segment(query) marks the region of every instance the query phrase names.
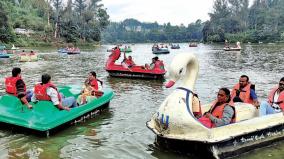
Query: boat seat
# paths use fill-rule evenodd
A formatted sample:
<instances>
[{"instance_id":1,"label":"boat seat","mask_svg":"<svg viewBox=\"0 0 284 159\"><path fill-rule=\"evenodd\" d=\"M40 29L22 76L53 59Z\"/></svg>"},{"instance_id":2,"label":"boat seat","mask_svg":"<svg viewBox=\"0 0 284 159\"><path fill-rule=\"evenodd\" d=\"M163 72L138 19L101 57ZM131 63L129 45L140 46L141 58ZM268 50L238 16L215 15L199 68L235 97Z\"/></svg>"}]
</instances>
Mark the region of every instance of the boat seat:
<instances>
[{"instance_id":1,"label":"boat seat","mask_svg":"<svg viewBox=\"0 0 284 159\"><path fill-rule=\"evenodd\" d=\"M37 111L36 112L47 114L49 113L53 113L55 111L59 111L59 110L56 106L55 107L51 101L39 101L34 105L33 109Z\"/></svg>"},{"instance_id":2,"label":"boat seat","mask_svg":"<svg viewBox=\"0 0 284 159\"><path fill-rule=\"evenodd\" d=\"M250 104L246 103L235 103L236 117L236 122L237 122L250 119L254 118L259 116L259 112L257 108L256 110L256 107Z\"/></svg>"}]
</instances>

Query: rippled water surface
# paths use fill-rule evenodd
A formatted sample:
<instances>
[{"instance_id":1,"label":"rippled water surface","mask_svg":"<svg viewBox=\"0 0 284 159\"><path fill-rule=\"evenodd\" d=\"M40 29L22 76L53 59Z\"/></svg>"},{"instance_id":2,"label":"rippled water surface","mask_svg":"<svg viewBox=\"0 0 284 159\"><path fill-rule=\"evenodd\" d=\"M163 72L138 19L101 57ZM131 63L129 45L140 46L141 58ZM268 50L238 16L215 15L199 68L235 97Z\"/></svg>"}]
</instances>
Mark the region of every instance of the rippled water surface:
<instances>
[{"instance_id":1,"label":"rippled water surface","mask_svg":"<svg viewBox=\"0 0 284 159\"><path fill-rule=\"evenodd\" d=\"M145 125L146 121L150 119L151 115L157 110L160 104L174 88L169 89L165 89L163 81L128 79L110 78L104 68L105 62L109 53L105 51L113 46L104 45L98 48L90 48L83 50L80 55L60 55L54 50L41 53L41 49L39 49L41 60L36 62L19 63L16 59L4 60L0 60L0 94L4 94L4 77L10 75L13 67L17 66L22 68L22 75L29 89L39 80L42 73L48 73L52 75L52 80L58 85L74 84L81 85L89 71L96 71L99 78L104 81L104 87L109 87L113 89L116 95L111 102L109 109L99 116L73 126L68 127L48 138L40 137L31 134L16 132L4 127L0 128L0 158L40 158L44 159L65 158L94 158L98 159L113 158L160 158L179 159L186 158L195 159L196 157L161 150L154 146L155 136ZM181 44L181 49L177 50L171 50L171 53L166 55L159 55L167 67L174 56L182 52L192 52L198 57L200 64L199 76L195 86L195 91L197 91L203 104L210 102L215 98L218 88L223 87L227 87L232 88L242 74L247 74L252 82L256 84L256 90L260 101L265 99L269 90L277 83L283 75L284 45L279 44L263 45L243 45L243 50L240 52L224 52L221 45L207 45L201 44L195 48L189 48L187 44ZM264 157L274 159L283 158L284 154L284 144L277 144L265 149L252 151L237 158L241 158L254 159ZM153 56L151 52L151 44L136 44L131 46L134 52L131 54L137 64L141 64L150 63Z\"/></svg>"}]
</instances>

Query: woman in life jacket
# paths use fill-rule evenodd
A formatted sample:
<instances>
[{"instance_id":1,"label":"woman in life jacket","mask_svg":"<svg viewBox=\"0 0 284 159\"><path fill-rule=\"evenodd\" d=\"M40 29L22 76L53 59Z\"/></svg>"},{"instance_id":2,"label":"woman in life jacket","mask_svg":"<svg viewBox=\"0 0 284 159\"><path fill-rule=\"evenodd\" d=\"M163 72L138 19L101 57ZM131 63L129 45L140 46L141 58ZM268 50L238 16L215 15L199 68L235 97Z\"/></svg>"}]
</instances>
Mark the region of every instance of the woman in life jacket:
<instances>
[{"instance_id":1,"label":"woman in life jacket","mask_svg":"<svg viewBox=\"0 0 284 159\"><path fill-rule=\"evenodd\" d=\"M103 95L103 91L101 91L103 83L101 80L97 79L96 74L96 72L92 71L88 74L88 78L85 80L81 94L77 99L77 103L81 105L84 104L85 104L93 100L102 96Z\"/></svg>"},{"instance_id":2,"label":"woman in life jacket","mask_svg":"<svg viewBox=\"0 0 284 159\"><path fill-rule=\"evenodd\" d=\"M222 126L235 122L235 110L233 106L233 103L229 102L231 101L230 96L230 90L226 88L220 88L218 94L217 93L217 98L213 103L209 111L205 113L202 117L198 119L203 125L209 128L212 128Z\"/></svg>"},{"instance_id":3,"label":"woman in life jacket","mask_svg":"<svg viewBox=\"0 0 284 159\"><path fill-rule=\"evenodd\" d=\"M31 101L31 97L33 93L32 91L28 91L27 92L25 83L21 77L21 69L17 67L16 67L12 69L12 76L5 79L5 87L6 93L17 97L21 100L22 104L24 104L30 109L32 109L32 105L28 103Z\"/></svg>"}]
</instances>

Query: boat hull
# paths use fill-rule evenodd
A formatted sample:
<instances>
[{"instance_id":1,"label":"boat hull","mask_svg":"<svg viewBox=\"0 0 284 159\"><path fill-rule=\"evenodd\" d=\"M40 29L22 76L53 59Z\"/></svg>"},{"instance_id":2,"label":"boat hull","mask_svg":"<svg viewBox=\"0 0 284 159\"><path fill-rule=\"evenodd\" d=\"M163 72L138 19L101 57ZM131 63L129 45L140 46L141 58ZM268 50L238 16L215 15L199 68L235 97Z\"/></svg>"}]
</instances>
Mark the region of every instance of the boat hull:
<instances>
[{"instance_id":1,"label":"boat hull","mask_svg":"<svg viewBox=\"0 0 284 159\"><path fill-rule=\"evenodd\" d=\"M10 56L6 54L0 54L0 58L9 58Z\"/></svg>"},{"instance_id":2,"label":"boat hull","mask_svg":"<svg viewBox=\"0 0 284 159\"><path fill-rule=\"evenodd\" d=\"M110 101L114 95L113 91L110 89L103 89L104 95L99 98L93 100L86 104L71 109L70 111L60 110L53 105L51 101L40 101L36 103L31 103L34 109L30 110L26 107L22 105L18 98L8 95L1 96L0 101L0 111L2 112L0 115L0 122L9 124L18 127L29 129L40 132L46 132L48 133L54 129L70 123L76 123L81 120L90 117L94 115L94 111L99 110L103 108L108 106ZM58 87L61 93L62 93L67 97L72 96L76 98L79 96L81 90L81 86L65 86L61 87Z\"/></svg>"},{"instance_id":3,"label":"boat hull","mask_svg":"<svg viewBox=\"0 0 284 159\"><path fill-rule=\"evenodd\" d=\"M223 48L224 51L241 51L241 48Z\"/></svg>"},{"instance_id":4,"label":"boat hull","mask_svg":"<svg viewBox=\"0 0 284 159\"><path fill-rule=\"evenodd\" d=\"M278 125L246 134L230 138L230 139L217 142L205 142L189 140L185 140L169 138L164 137L160 135L157 135L155 144L162 148L167 150L176 151L187 154L190 153L204 158L224 158L237 156L241 154L252 150L270 145L273 143L280 141L284 139L284 127L283 123Z\"/></svg>"},{"instance_id":5,"label":"boat hull","mask_svg":"<svg viewBox=\"0 0 284 159\"><path fill-rule=\"evenodd\" d=\"M154 54L169 54L170 53L169 50L155 50L151 52Z\"/></svg>"},{"instance_id":6,"label":"boat hull","mask_svg":"<svg viewBox=\"0 0 284 159\"><path fill-rule=\"evenodd\" d=\"M132 78L149 79L162 79L164 78L164 74L153 74L149 73L133 72L127 71L111 70L107 70L107 72L108 72L110 76L115 77L128 78Z\"/></svg>"}]
</instances>

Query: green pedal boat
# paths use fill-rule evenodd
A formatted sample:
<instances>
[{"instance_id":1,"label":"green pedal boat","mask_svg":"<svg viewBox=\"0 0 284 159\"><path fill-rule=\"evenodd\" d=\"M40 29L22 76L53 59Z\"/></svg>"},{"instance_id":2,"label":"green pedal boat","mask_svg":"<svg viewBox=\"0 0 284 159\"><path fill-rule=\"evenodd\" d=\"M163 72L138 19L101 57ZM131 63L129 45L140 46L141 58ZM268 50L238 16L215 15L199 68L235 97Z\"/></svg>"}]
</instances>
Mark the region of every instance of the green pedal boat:
<instances>
[{"instance_id":1,"label":"green pedal boat","mask_svg":"<svg viewBox=\"0 0 284 159\"><path fill-rule=\"evenodd\" d=\"M30 129L41 132L46 132L47 137L49 135L49 131L62 125L69 123L75 123L83 119L92 117L95 113L104 108L108 106L111 99L113 98L114 94L112 90L108 88L103 89L104 95L86 104L73 108L69 111L64 110L60 110L56 107L49 101L40 101L36 103L30 103L33 105L33 109L29 109L24 105L22 105L20 101L17 97L9 95L5 95L0 97L0 122L7 124L14 125ZM80 95L81 86L66 86L58 87L58 90L66 96L66 97L73 96L76 98Z\"/></svg>"}]
</instances>

